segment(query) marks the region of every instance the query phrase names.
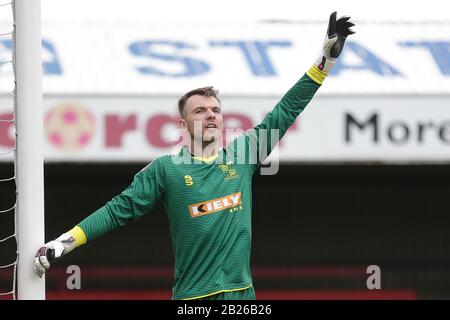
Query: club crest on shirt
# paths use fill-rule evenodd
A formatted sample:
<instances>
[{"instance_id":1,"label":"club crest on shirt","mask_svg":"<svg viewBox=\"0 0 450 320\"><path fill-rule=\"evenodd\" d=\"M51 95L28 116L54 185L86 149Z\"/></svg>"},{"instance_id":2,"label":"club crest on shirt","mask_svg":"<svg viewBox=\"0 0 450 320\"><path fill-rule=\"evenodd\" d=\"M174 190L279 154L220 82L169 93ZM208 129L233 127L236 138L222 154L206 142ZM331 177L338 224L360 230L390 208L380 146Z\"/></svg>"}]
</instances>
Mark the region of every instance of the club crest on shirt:
<instances>
[{"instance_id":1,"label":"club crest on shirt","mask_svg":"<svg viewBox=\"0 0 450 320\"><path fill-rule=\"evenodd\" d=\"M224 175L224 179L227 180L238 178L239 176L237 173L236 169L231 165L233 164L231 161L226 164L221 164L218 166Z\"/></svg>"}]
</instances>

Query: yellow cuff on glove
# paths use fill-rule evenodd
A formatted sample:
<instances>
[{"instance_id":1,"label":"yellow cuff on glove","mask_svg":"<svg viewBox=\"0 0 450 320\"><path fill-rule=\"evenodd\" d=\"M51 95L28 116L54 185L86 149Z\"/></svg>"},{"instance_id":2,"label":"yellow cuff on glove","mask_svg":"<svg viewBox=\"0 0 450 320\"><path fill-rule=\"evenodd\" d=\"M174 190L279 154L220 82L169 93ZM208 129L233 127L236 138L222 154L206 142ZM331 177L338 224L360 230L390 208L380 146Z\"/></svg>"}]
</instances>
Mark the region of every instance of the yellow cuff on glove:
<instances>
[{"instance_id":1,"label":"yellow cuff on glove","mask_svg":"<svg viewBox=\"0 0 450 320\"><path fill-rule=\"evenodd\" d=\"M328 74L320 70L314 65L305 73L315 82L321 85L324 80Z\"/></svg>"},{"instance_id":2,"label":"yellow cuff on glove","mask_svg":"<svg viewBox=\"0 0 450 320\"><path fill-rule=\"evenodd\" d=\"M76 226L69 231L69 232L71 236L75 239L76 247L80 246L86 243L87 242L87 238L84 232L79 226Z\"/></svg>"}]
</instances>

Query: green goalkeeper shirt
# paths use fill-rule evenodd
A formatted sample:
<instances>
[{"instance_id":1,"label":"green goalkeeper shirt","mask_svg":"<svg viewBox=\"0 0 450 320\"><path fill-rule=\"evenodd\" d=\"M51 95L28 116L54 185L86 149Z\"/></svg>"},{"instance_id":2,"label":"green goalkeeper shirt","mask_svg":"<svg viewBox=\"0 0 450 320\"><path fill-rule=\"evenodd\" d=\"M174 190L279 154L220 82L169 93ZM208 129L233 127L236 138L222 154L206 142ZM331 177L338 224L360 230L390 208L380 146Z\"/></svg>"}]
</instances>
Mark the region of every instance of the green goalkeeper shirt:
<instances>
[{"instance_id":1,"label":"green goalkeeper shirt","mask_svg":"<svg viewBox=\"0 0 450 320\"><path fill-rule=\"evenodd\" d=\"M227 147L220 150L215 158L199 160L193 157L184 146L177 155L168 155L157 158L135 176L130 186L78 224L84 232L88 241L123 225L152 211L157 201L161 201L168 218L175 259L175 271L173 287L173 299L194 299L222 292L239 290L252 286L250 267L252 199L251 187L252 177L261 163L270 152L277 141L271 134L271 130L276 128L280 139L310 101L320 85L312 80L308 75L304 75L283 97L261 123L231 142Z\"/></svg>"}]
</instances>

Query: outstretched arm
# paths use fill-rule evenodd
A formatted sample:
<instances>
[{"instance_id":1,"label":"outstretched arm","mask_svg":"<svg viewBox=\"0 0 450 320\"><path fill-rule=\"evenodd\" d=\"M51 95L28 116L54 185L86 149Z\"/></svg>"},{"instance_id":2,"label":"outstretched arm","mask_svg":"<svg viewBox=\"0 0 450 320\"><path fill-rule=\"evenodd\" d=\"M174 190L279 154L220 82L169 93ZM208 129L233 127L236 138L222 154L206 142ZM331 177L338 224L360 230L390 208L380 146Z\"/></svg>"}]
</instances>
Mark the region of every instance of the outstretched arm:
<instances>
[{"instance_id":1,"label":"outstretched arm","mask_svg":"<svg viewBox=\"0 0 450 320\"><path fill-rule=\"evenodd\" d=\"M76 226L56 239L49 242L42 246L38 251L34 259L34 269L36 274L40 277L50 268L51 263L57 260L74 249L106 233L122 226L131 221L152 211L158 199L161 199L163 192L157 161L153 161L150 165L136 175L131 185L120 194L115 197L82 221Z\"/></svg>"},{"instance_id":2,"label":"outstretched arm","mask_svg":"<svg viewBox=\"0 0 450 320\"><path fill-rule=\"evenodd\" d=\"M245 144L249 149L246 155L256 160L256 166L262 163L289 128L311 100L336 62L343 49L346 37L354 33L350 28L355 25L349 21L350 17L342 17L336 20L336 12L333 12L330 17L327 31L321 52L318 58L313 65L306 73L282 98L260 124L246 133L241 139L245 139ZM238 148L239 141L236 141L236 147Z\"/></svg>"}]
</instances>

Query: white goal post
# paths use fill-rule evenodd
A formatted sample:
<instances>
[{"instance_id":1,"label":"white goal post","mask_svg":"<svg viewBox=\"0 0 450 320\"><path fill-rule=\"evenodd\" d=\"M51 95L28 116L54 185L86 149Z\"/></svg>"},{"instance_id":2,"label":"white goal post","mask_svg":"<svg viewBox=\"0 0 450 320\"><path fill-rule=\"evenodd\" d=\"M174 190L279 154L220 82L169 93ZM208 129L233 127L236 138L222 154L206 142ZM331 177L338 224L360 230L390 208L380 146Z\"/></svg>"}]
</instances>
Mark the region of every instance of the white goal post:
<instances>
[{"instance_id":1,"label":"white goal post","mask_svg":"<svg viewBox=\"0 0 450 320\"><path fill-rule=\"evenodd\" d=\"M43 161L43 123L42 100L42 50L41 27L41 0L12 0L15 27L13 35L14 48L13 55L13 61L16 83L14 96L15 100L16 146L15 163L17 191L16 222L16 229L18 256L18 300L30 300L45 299L45 277L39 278L34 274L32 266L33 258L39 246L44 243L44 206Z\"/></svg>"}]
</instances>

